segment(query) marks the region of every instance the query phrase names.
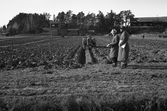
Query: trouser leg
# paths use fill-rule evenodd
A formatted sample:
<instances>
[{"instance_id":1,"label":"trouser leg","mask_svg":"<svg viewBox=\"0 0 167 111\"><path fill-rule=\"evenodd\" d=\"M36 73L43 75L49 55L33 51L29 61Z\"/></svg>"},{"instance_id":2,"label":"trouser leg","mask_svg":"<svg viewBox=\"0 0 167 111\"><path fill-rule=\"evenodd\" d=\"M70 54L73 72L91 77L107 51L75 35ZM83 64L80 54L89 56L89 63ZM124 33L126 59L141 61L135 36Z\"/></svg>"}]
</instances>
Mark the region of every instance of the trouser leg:
<instances>
[{"instance_id":1,"label":"trouser leg","mask_svg":"<svg viewBox=\"0 0 167 111\"><path fill-rule=\"evenodd\" d=\"M117 66L117 58L115 56L112 60L113 66Z\"/></svg>"},{"instance_id":2,"label":"trouser leg","mask_svg":"<svg viewBox=\"0 0 167 111\"><path fill-rule=\"evenodd\" d=\"M126 68L127 66L127 61L121 61L121 66L122 68Z\"/></svg>"},{"instance_id":3,"label":"trouser leg","mask_svg":"<svg viewBox=\"0 0 167 111\"><path fill-rule=\"evenodd\" d=\"M113 58L114 65L115 63L117 66L117 58Z\"/></svg>"}]
</instances>

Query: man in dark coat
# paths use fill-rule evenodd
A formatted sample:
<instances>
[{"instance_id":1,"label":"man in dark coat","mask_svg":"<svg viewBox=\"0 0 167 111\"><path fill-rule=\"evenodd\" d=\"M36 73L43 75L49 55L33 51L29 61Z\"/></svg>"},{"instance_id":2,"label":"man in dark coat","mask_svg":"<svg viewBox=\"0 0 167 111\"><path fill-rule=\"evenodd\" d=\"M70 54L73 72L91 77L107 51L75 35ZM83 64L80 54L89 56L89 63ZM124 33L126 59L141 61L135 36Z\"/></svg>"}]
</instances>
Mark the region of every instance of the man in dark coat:
<instances>
[{"instance_id":1,"label":"man in dark coat","mask_svg":"<svg viewBox=\"0 0 167 111\"><path fill-rule=\"evenodd\" d=\"M85 50L86 50L86 46L88 48L95 48L96 46L96 39L91 36L90 34L86 34L86 37L83 37L82 40L82 45Z\"/></svg>"},{"instance_id":2,"label":"man in dark coat","mask_svg":"<svg viewBox=\"0 0 167 111\"><path fill-rule=\"evenodd\" d=\"M90 33L88 36L87 34L87 43L88 47L92 48L95 47L96 47L96 42L95 38L92 37Z\"/></svg>"},{"instance_id":3,"label":"man in dark coat","mask_svg":"<svg viewBox=\"0 0 167 111\"><path fill-rule=\"evenodd\" d=\"M122 33L120 37L119 45L118 60L119 61L121 62L121 68L126 68L127 66L129 54L129 49L130 51L128 41L129 40L129 36L130 36L126 30L126 27L122 26L120 29L120 30Z\"/></svg>"},{"instance_id":4,"label":"man in dark coat","mask_svg":"<svg viewBox=\"0 0 167 111\"><path fill-rule=\"evenodd\" d=\"M113 63L113 67L116 67L117 65L118 49L119 39L119 35L118 37L117 32L114 28L111 32L111 33L113 36L111 43L107 45L107 47L111 47L109 55L109 62L112 62Z\"/></svg>"}]
</instances>

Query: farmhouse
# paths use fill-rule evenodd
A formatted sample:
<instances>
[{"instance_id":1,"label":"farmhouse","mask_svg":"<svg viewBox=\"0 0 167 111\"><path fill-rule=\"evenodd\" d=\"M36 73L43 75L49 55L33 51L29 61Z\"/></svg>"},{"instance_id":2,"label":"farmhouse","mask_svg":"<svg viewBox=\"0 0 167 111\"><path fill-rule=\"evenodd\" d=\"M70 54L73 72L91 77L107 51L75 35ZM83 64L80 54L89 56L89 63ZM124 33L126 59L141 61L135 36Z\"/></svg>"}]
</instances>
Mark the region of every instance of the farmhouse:
<instances>
[{"instance_id":1,"label":"farmhouse","mask_svg":"<svg viewBox=\"0 0 167 111\"><path fill-rule=\"evenodd\" d=\"M50 34L54 36L61 35L63 34L66 35L68 31L67 28L67 24L63 23L60 23L56 21L50 21L50 27L46 29L47 28L43 29L49 31Z\"/></svg>"},{"instance_id":2,"label":"farmhouse","mask_svg":"<svg viewBox=\"0 0 167 111\"><path fill-rule=\"evenodd\" d=\"M50 21L50 28L53 28L58 29L59 23L55 21Z\"/></svg>"},{"instance_id":3,"label":"farmhouse","mask_svg":"<svg viewBox=\"0 0 167 111\"><path fill-rule=\"evenodd\" d=\"M44 28L44 30L50 31L48 32L52 35L56 35L54 36L58 35L62 35L75 36L81 35L82 36L87 34L85 33L88 33L95 34L95 30L82 29L78 28L68 28L68 24L64 23L60 23L56 21L50 21L50 25L49 29L47 28L48 29Z\"/></svg>"},{"instance_id":4,"label":"farmhouse","mask_svg":"<svg viewBox=\"0 0 167 111\"><path fill-rule=\"evenodd\" d=\"M167 27L167 17L142 17L140 18L135 18L135 20L133 21L131 21L130 26L132 29L137 29L141 31L147 32L152 31L156 31L161 32L165 31L165 30Z\"/></svg>"}]
</instances>

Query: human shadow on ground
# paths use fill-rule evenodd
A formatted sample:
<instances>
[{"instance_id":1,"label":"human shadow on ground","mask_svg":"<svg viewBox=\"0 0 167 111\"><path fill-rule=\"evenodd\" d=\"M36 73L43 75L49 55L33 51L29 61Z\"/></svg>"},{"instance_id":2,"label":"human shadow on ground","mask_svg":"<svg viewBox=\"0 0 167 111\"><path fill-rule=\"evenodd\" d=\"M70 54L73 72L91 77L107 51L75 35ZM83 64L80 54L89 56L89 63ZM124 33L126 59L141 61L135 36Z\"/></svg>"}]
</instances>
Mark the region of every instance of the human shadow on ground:
<instances>
[{"instance_id":1,"label":"human shadow on ground","mask_svg":"<svg viewBox=\"0 0 167 111\"><path fill-rule=\"evenodd\" d=\"M128 67L126 68L131 69L148 69L161 70L167 70L167 65L128 65Z\"/></svg>"}]
</instances>

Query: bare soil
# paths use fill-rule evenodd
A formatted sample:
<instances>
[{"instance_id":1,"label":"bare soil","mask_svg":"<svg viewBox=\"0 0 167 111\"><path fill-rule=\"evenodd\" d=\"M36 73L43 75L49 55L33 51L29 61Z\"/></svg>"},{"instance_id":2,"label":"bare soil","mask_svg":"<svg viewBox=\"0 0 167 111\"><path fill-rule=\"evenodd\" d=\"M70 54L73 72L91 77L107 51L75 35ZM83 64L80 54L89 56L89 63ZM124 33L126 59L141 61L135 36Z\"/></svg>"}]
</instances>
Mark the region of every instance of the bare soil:
<instances>
[{"instance_id":1,"label":"bare soil","mask_svg":"<svg viewBox=\"0 0 167 111\"><path fill-rule=\"evenodd\" d=\"M4 101L12 104L18 100L25 99L30 99L43 100L58 98L62 98L73 95L77 97L77 99L83 99L79 97L86 95L96 99L100 99L100 97L113 97L117 101L129 98L136 99L150 99L154 97L165 99L167 98L167 63L165 62L135 62L130 62L125 70L118 67L113 67L109 64L105 64L101 62L102 63L86 64L82 68L72 69L68 68L64 69L55 69L57 68L46 69L42 66L34 68L19 69L11 70L0 70L0 96ZM89 62L91 57L86 50L86 61ZM148 36L145 38L149 40ZM140 37L136 39L141 39Z\"/></svg>"}]
</instances>

